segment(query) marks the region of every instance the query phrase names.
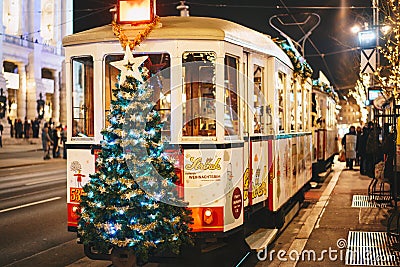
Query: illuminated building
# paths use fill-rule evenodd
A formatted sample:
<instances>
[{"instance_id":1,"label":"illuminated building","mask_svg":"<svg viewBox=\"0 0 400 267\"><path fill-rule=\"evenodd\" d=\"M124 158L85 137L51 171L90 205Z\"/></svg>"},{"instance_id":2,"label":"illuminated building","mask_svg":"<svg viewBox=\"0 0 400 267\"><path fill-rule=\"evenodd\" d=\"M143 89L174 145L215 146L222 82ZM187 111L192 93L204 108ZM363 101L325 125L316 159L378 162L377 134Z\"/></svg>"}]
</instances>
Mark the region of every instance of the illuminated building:
<instances>
[{"instance_id":1,"label":"illuminated building","mask_svg":"<svg viewBox=\"0 0 400 267\"><path fill-rule=\"evenodd\" d=\"M31 121L43 114L43 119L48 120L52 117L54 122L66 123L65 88L65 83L63 79L64 63L64 54L62 44L62 38L67 35L72 34L73 26L73 0L2 0L0 6L0 20L2 24L0 28L0 57L2 68L0 68L0 88L3 88L7 98L5 118L0 118L3 125L7 125L6 117L10 117L13 121L18 118L24 121L25 117Z\"/></svg>"}]
</instances>

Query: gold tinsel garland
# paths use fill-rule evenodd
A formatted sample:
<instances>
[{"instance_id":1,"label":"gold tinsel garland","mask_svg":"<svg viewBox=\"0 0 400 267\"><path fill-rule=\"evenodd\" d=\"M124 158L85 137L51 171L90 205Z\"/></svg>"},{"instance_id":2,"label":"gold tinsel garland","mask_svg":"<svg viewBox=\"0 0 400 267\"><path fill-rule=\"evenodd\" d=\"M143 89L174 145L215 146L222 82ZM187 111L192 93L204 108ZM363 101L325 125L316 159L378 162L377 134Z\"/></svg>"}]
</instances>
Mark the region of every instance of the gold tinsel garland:
<instances>
[{"instance_id":1,"label":"gold tinsel garland","mask_svg":"<svg viewBox=\"0 0 400 267\"><path fill-rule=\"evenodd\" d=\"M157 24L159 22L159 18L157 15L152 22L146 25L146 26L143 31L139 32L133 41L129 40L129 39L124 32L121 25L119 25L116 21L112 21L112 27L114 35L119 39L121 45L125 50L125 48L128 44L131 50L132 50L138 45L147 37Z\"/></svg>"}]
</instances>

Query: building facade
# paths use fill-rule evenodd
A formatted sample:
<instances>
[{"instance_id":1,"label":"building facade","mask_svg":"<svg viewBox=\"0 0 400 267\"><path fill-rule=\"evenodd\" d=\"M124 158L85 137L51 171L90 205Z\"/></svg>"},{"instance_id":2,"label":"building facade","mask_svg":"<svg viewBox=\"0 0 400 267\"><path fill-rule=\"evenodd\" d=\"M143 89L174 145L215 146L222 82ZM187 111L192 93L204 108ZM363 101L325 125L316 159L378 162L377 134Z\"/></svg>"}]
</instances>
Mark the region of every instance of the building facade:
<instances>
[{"instance_id":1,"label":"building facade","mask_svg":"<svg viewBox=\"0 0 400 267\"><path fill-rule=\"evenodd\" d=\"M52 118L55 123L66 124L66 93L64 76L64 56L62 44L62 37L73 33L73 0L1 0L0 5L0 21L2 25L0 29L0 61L2 68L0 68L0 86L3 102L3 115L0 111L0 121L5 127L8 123L7 118L14 122L16 119L31 120L38 118L42 121Z\"/></svg>"},{"instance_id":2,"label":"building facade","mask_svg":"<svg viewBox=\"0 0 400 267\"><path fill-rule=\"evenodd\" d=\"M341 108L338 115L338 122L339 124L348 126L349 125L357 126L362 124L360 106L350 101L340 100L339 106L340 104Z\"/></svg>"}]
</instances>

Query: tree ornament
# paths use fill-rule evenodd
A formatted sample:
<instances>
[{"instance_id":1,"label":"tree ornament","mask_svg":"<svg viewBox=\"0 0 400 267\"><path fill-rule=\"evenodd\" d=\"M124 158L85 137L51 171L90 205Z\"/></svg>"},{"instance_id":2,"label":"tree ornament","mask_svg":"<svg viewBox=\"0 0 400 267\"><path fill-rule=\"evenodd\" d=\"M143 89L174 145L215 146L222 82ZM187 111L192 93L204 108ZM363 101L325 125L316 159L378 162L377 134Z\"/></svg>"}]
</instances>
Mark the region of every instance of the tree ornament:
<instances>
[{"instance_id":1,"label":"tree ornament","mask_svg":"<svg viewBox=\"0 0 400 267\"><path fill-rule=\"evenodd\" d=\"M120 87L125 82L127 77L132 77L139 81L143 83L142 75L141 74L139 70L139 68L148 57L146 56L138 57L134 58L130 48L131 47L127 46L126 45L124 58L123 60L110 63L111 65L115 67L121 71L119 82Z\"/></svg>"}]
</instances>

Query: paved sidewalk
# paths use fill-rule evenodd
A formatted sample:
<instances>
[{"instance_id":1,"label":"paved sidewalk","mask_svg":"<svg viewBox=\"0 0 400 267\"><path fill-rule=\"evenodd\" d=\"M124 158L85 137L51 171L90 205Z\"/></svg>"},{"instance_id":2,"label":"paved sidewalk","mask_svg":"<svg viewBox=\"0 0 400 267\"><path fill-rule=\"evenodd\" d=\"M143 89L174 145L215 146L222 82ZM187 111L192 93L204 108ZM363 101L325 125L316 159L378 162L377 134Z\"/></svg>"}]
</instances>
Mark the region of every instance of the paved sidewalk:
<instances>
[{"instance_id":1,"label":"paved sidewalk","mask_svg":"<svg viewBox=\"0 0 400 267\"><path fill-rule=\"evenodd\" d=\"M43 152L41 144L30 144L25 142L22 144L12 144L4 145L0 150L0 168L18 167L21 166L41 164L48 163L56 161L66 161L65 159L59 158L48 160L43 160ZM13 156L8 158L7 155L11 155L12 152ZM16 155L21 153L21 156ZM37 153L31 153L35 151Z\"/></svg>"},{"instance_id":2,"label":"paved sidewalk","mask_svg":"<svg viewBox=\"0 0 400 267\"><path fill-rule=\"evenodd\" d=\"M353 170L347 170L342 163L335 161L334 172L329 181L324 183L321 189L312 189L306 193L306 203L315 201L311 208L306 207L300 210L298 215L267 252L271 253L273 248L276 254L268 254L267 261L259 261L256 265L257 267L268 266L295 266L299 267L318 266L346 266L346 254L357 261L369 256L373 261L356 264L360 266L382 266L382 263L372 262L382 255L380 251L387 250L392 255L398 252L390 251L389 246L382 242L376 245L378 240L375 234L385 236L389 207L352 207L353 196L367 196L368 188L371 178L360 174L358 167ZM354 238L349 236L350 232L364 236L359 241L360 247L354 247ZM278 250L283 250L282 255L278 258ZM386 263L385 266L398 266ZM365 200L364 204L372 204ZM372 236L367 237L371 232Z\"/></svg>"}]
</instances>

